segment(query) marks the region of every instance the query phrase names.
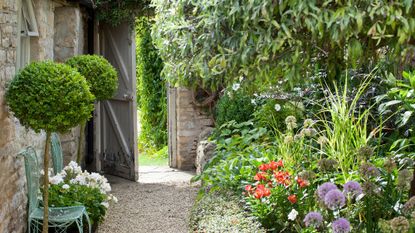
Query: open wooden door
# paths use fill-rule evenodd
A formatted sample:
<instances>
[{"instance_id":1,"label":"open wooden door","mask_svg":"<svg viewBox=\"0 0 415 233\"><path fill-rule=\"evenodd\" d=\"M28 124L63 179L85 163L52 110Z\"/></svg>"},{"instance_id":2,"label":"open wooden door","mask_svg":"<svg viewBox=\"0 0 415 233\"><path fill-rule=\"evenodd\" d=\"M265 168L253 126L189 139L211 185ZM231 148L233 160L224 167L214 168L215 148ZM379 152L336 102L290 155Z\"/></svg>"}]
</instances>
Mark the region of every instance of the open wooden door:
<instances>
[{"instance_id":1,"label":"open wooden door","mask_svg":"<svg viewBox=\"0 0 415 233\"><path fill-rule=\"evenodd\" d=\"M99 139L98 148L97 148L100 159L99 161L101 169L104 173L122 177L131 180L138 180L137 122L136 97L136 72L135 39L133 27L127 23L115 27L105 24L99 25L99 49L101 54L117 69L119 77L119 85L117 93L112 99L100 102L97 112Z\"/></svg>"}]
</instances>

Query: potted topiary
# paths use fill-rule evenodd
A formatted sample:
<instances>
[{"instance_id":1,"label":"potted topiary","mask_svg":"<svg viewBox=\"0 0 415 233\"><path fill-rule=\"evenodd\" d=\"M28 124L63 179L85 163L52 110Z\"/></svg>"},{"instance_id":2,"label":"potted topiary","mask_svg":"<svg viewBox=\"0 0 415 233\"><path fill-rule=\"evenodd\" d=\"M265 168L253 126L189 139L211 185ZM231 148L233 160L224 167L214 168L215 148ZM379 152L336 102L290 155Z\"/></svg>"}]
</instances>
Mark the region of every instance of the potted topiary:
<instances>
[{"instance_id":1,"label":"potted topiary","mask_svg":"<svg viewBox=\"0 0 415 233\"><path fill-rule=\"evenodd\" d=\"M115 93L118 87L118 77L117 73L115 69L104 57L97 55L80 55L71 58L65 63L76 69L85 77L92 93L95 95L97 101L108 99L112 97ZM81 156L81 140L83 140L83 135L85 128L86 121L81 122L79 142L78 141L77 163L80 164Z\"/></svg>"},{"instance_id":2,"label":"potted topiary","mask_svg":"<svg viewBox=\"0 0 415 233\"><path fill-rule=\"evenodd\" d=\"M27 66L18 73L8 86L6 94L6 100L11 110L23 126L31 128L36 132L43 130L46 132L46 139L44 153L44 187L49 184L49 178L47 174L49 163L49 151L50 137L52 132L65 132L77 125L81 122L85 122L91 115L93 108L94 98L84 77L74 69L67 65L63 64L58 64L51 61L34 62ZM43 232L48 232L48 189L44 188L43 196L44 209Z\"/></svg>"}]
</instances>

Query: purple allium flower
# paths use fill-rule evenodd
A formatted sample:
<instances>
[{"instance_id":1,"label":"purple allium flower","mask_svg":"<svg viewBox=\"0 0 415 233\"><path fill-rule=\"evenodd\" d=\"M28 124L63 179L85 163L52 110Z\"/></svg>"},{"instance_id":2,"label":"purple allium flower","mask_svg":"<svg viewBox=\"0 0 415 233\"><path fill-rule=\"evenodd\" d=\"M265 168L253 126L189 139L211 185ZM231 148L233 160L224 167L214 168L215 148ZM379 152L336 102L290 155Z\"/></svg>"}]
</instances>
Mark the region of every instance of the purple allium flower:
<instances>
[{"instance_id":1,"label":"purple allium flower","mask_svg":"<svg viewBox=\"0 0 415 233\"><path fill-rule=\"evenodd\" d=\"M324 200L325 196L330 190L337 189L337 186L334 184L330 182L326 182L319 186L317 190L317 194L320 200Z\"/></svg>"},{"instance_id":2,"label":"purple allium flower","mask_svg":"<svg viewBox=\"0 0 415 233\"><path fill-rule=\"evenodd\" d=\"M363 177L367 179L377 177L381 174L380 173L377 167L376 167L371 164L367 163L360 165L360 172L363 176Z\"/></svg>"},{"instance_id":3,"label":"purple allium flower","mask_svg":"<svg viewBox=\"0 0 415 233\"><path fill-rule=\"evenodd\" d=\"M311 226L315 228L319 228L323 221L323 217L322 216L319 212L309 212L305 217L303 221L304 221L306 227L307 227Z\"/></svg>"},{"instance_id":4,"label":"purple allium flower","mask_svg":"<svg viewBox=\"0 0 415 233\"><path fill-rule=\"evenodd\" d=\"M340 218L338 219L332 223L332 228L334 233L346 233L350 232L351 228L350 227L350 223L347 219L343 218Z\"/></svg>"},{"instance_id":5,"label":"purple allium flower","mask_svg":"<svg viewBox=\"0 0 415 233\"><path fill-rule=\"evenodd\" d=\"M344 206L345 205L346 199L344 195L341 191L337 189L332 189L334 190L331 190L325 195L324 202L327 207L332 210L335 210L340 208Z\"/></svg>"},{"instance_id":6,"label":"purple allium flower","mask_svg":"<svg viewBox=\"0 0 415 233\"><path fill-rule=\"evenodd\" d=\"M344 192L345 194L349 194L353 197L355 197L361 194L362 192L362 188L358 182L354 181L348 181L348 182L344 184L343 189L344 187Z\"/></svg>"}]
</instances>

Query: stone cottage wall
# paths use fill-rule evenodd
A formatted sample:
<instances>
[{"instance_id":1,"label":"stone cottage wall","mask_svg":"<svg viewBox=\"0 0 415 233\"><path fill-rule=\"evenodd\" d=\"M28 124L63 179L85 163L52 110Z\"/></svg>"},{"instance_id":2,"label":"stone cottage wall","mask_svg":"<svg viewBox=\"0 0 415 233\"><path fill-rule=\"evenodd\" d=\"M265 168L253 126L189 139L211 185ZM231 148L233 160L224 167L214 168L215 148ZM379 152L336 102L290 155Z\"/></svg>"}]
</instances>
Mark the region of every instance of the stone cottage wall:
<instances>
[{"instance_id":1,"label":"stone cottage wall","mask_svg":"<svg viewBox=\"0 0 415 233\"><path fill-rule=\"evenodd\" d=\"M24 129L9 113L5 104L4 96L6 83L12 79L15 73L16 56L17 36L18 31L17 26L17 2L14 0L2 0L0 3L0 102L0 196L0 232L24 232L26 224L26 194L24 168L22 159L16 156L21 149L28 145L34 145L39 152L43 149L42 146L44 139L44 134L36 134L32 131Z\"/></svg>"},{"instance_id":2,"label":"stone cottage wall","mask_svg":"<svg viewBox=\"0 0 415 233\"><path fill-rule=\"evenodd\" d=\"M177 118L172 121L169 119L169 124L175 124L174 127L169 126L170 144L175 143L171 146L170 155L175 157L170 164L172 166L184 170L191 170L195 168L195 163L198 138L200 134L205 128L211 127L215 124L206 110L195 105L192 101L192 92L186 88L181 87L173 89L175 91L169 90L169 98L174 100L169 102L169 118L173 117ZM170 111L173 107L174 112ZM170 115L175 113L175 116ZM173 104L176 106L171 106Z\"/></svg>"},{"instance_id":3,"label":"stone cottage wall","mask_svg":"<svg viewBox=\"0 0 415 233\"><path fill-rule=\"evenodd\" d=\"M23 159L16 157L19 151L29 145L34 146L40 156L44 148L45 137L45 133L36 133L21 126L18 121L9 113L4 99L6 83L14 77L16 68L16 57L18 41L17 14L18 5L18 0L0 0L0 232L15 233L25 232L26 226L26 192L25 177ZM61 39L59 36L55 37L55 21L63 20L54 14L55 7L62 7L62 4L49 0L33 0L38 27L39 37L31 37L31 61L37 60L54 59L55 45L55 38ZM66 139L74 141L79 132L71 132ZM66 152L70 154L77 145L70 144ZM72 54L77 54L82 52L81 48L77 47ZM83 37L79 33L76 35L69 34L68 37L75 36ZM77 14L77 18L81 18L81 14ZM58 59L62 59L61 55Z\"/></svg>"}]
</instances>

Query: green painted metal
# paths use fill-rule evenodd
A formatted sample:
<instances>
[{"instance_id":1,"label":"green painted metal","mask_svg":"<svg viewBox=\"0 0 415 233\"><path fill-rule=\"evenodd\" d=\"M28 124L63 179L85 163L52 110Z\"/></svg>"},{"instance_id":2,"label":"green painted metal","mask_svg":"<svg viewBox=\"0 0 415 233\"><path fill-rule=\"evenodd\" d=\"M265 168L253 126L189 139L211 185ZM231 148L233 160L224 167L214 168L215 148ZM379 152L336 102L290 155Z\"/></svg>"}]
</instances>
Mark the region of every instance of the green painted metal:
<instances>
[{"instance_id":1,"label":"green painted metal","mask_svg":"<svg viewBox=\"0 0 415 233\"><path fill-rule=\"evenodd\" d=\"M27 181L28 193L28 204L29 208L28 217L28 232L41 232L41 228L43 219L43 209L40 205L39 197L41 197L40 192L40 186L39 182L40 176L40 172L37 158L35 150L31 147L29 147L18 154L18 155L24 157L25 169ZM79 232L83 233L83 218L84 216L88 224L88 232L91 233L91 226L88 214L84 206L73 206L69 207L49 207L49 227L55 228L56 232L62 233L67 232L68 227L74 224L78 227Z\"/></svg>"},{"instance_id":2,"label":"green painted metal","mask_svg":"<svg viewBox=\"0 0 415 233\"><path fill-rule=\"evenodd\" d=\"M52 133L51 138L51 149L53 166L54 174L56 174L62 171L63 167L63 157L60 139L57 133Z\"/></svg>"}]
</instances>

